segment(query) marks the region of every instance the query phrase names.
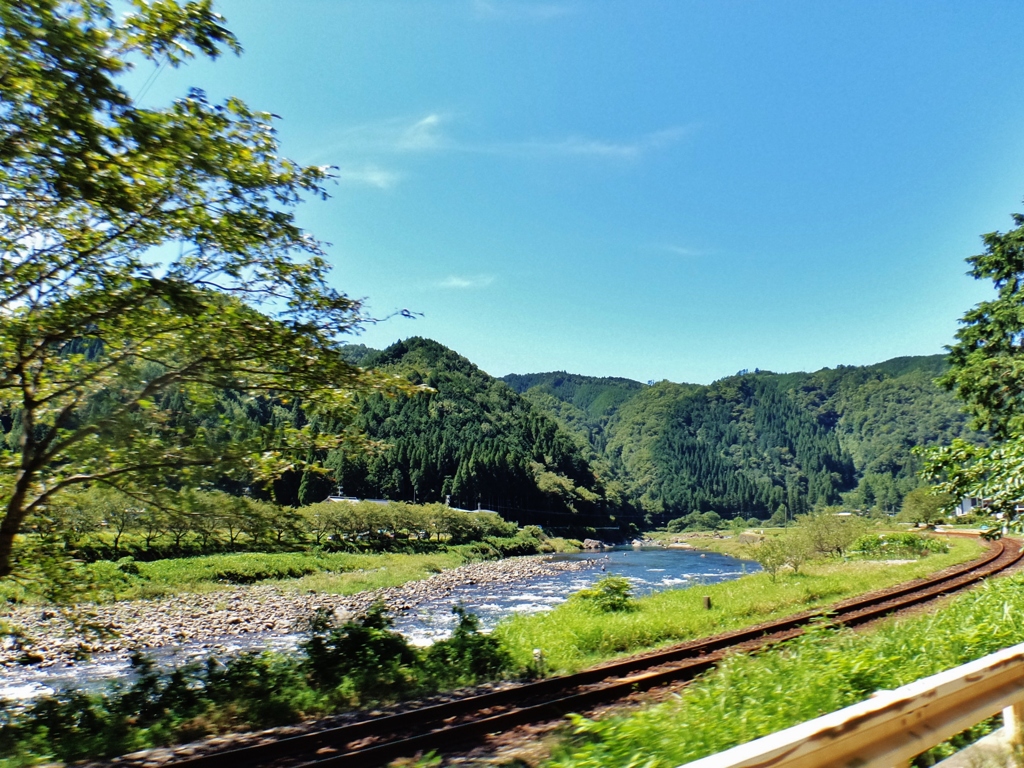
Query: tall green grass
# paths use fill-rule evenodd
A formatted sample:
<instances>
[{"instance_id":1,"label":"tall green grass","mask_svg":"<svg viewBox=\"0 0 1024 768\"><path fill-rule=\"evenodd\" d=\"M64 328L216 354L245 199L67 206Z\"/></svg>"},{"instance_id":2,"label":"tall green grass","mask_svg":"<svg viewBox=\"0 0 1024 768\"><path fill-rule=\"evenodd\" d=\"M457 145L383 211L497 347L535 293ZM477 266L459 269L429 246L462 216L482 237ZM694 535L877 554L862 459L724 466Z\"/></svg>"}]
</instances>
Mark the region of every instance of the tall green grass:
<instances>
[{"instance_id":1,"label":"tall green grass","mask_svg":"<svg viewBox=\"0 0 1024 768\"><path fill-rule=\"evenodd\" d=\"M454 547L452 551L429 554L366 554L332 553L310 554L302 553L214 555L201 557L166 560L138 564L139 575L146 581L139 587L144 596L221 589L228 585L278 581L285 588L303 590L311 589L336 594L350 594L369 589L400 585L409 581L427 578L436 573L462 565L470 559L470 553Z\"/></svg>"},{"instance_id":2,"label":"tall green grass","mask_svg":"<svg viewBox=\"0 0 1024 768\"><path fill-rule=\"evenodd\" d=\"M326 553L253 553L227 554L138 562L127 559L74 565L81 588L79 599L98 602L149 598L216 591L233 586L272 582L283 589L310 590L343 595L384 587L398 586L410 581L428 578L432 575L482 558L473 545L452 546L447 551L428 554L382 553L378 554ZM8 580L0 583L0 600L15 602L41 602L41 597Z\"/></svg>"},{"instance_id":3,"label":"tall green grass","mask_svg":"<svg viewBox=\"0 0 1024 768\"><path fill-rule=\"evenodd\" d=\"M864 592L879 589L932 573L947 566L977 557L982 549L974 540L952 539L949 553L927 557L915 562L896 565L868 562L824 561L807 565L799 574L782 574L774 584L765 573L752 574L735 581L657 593L640 599L636 611L610 614L596 612L584 601L569 601L544 614L517 615L501 622L494 631L520 664L526 665L536 649L542 649L551 672L572 672L622 653L634 652L670 642L680 642L822 606ZM705 610L702 597L711 596L713 609Z\"/></svg>"},{"instance_id":4,"label":"tall green grass","mask_svg":"<svg viewBox=\"0 0 1024 768\"><path fill-rule=\"evenodd\" d=\"M548 764L553 768L613 768L617 766L671 767L735 746L864 700L877 690L895 688L1024 641L1024 574L990 582L973 592L959 597L933 614L892 621L872 634L820 627L784 647L753 656L735 655L685 689L678 698L636 713L599 722L577 719L574 731ZM920 757L915 764L925 767L954 750L947 745Z\"/></svg>"}]
</instances>

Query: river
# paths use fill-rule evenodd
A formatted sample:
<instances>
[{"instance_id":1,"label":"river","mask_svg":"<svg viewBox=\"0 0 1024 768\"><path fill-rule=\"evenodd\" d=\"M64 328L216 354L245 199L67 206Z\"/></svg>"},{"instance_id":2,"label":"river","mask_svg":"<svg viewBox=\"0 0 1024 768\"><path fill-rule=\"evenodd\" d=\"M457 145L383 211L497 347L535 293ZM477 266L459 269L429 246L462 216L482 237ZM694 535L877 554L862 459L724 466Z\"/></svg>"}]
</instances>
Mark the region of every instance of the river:
<instances>
[{"instance_id":1,"label":"river","mask_svg":"<svg viewBox=\"0 0 1024 768\"><path fill-rule=\"evenodd\" d=\"M761 569L758 564L715 553L650 547L646 548L622 548L600 553L581 553L552 556L551 560L592 561L594 567L580 571L567 571L553 576L531 579L524 582L493 585L481 589L473 585L463 585L444 598L422 604L416 615L402 616L396 622L396 627L417 644L425 644L449 635L457 622L450 606L460 603L469 611L479 616L483 629L491 629L501 618L513 613L530 613L548 609L564 601L572 593L588 587L605 575L622 575L631 581L638 596L658 591L729 580Z\"/></svg>"},{"instance_id":2,"label":"river","mask_svg":"<svg viewBox=\"0 0 1024 768\"><path fill-rule=\"evenodd\" d=\"M480 617L483 629L491 629L504 617L514 613L529 613L551 609L574 592L587 587L606 575L623 575L631 581L637 595L729 580L761 569L758 564L715 553L652 547L557 555L549 559L582 563L582 569L556 572L548 575L485 584L462 583L442 595L435 595L417 603L414 610L397 613L394 627L416 644L424 645L449 635L457 621L450 608L456 603ZM131 672L124 654L105 654L67 666L3 668L0 683L0 699L26 700L64 689L98 689L110 681L127 679ZM264 632L208 638L201 642L165 646L145 651L163 668L213 656L222 657L253 649L290 650L303 638L298 634Z\"/></svg>"}]
</instances>

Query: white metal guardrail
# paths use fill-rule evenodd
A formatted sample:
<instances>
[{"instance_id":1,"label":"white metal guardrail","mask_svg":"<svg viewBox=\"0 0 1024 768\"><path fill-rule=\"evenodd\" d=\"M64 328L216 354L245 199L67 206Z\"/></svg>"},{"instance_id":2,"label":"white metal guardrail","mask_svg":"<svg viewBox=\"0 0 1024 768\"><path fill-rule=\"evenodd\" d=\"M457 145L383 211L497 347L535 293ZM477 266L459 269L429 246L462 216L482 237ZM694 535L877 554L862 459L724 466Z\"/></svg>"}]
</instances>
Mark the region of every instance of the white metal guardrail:
<instances>
[{"instance_id":1,"label":"white metal guardrail","mask_svg":"<svg viewBox=\"0 0 1024 768\"><path fill-rule=\"evenodd\" d=\"M915 756L1002 710L1008 745L1024 745L1024 643L891 691L879 691L866 701L708 757L686 764L685 768L888 768L905 765Z\"/></svg>"}]
</instances>

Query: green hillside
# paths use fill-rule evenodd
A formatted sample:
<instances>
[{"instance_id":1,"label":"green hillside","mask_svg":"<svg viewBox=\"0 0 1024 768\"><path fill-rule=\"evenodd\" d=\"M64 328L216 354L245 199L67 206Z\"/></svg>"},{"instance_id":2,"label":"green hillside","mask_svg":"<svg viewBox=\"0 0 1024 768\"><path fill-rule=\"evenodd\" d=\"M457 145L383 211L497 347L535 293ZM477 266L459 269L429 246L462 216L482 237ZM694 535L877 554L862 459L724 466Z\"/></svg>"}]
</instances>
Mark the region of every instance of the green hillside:
<instances>
[{"instance_id":1,"label":"green hillside","mask_svg":"<svg viewBox=\"0 0 1024 768\"><path fill-rule=\"evenodd\" d=\"M657 525L695 511L765 519L782 508L795 515L817 505L843 503L854 508L896 510L905 494L919 485L915 447L943 444L963 435L977 440L953 396L933 383L946 367L945 356L901 357L870 366L845 366L808 373L753 372L729 377L706 386L662 381L654 384L557 372L493 378L464 357L433 341L414 337L381 351L355 344L342 350L347 361L401 376L424 389L412 397L363 396L354 423L377 447L369 453L334 451L320 456L328 473L285 473L271 489L279 504L294 505L319 502L340 486L346 495L426 503L447 500L456 507L493 509L522 524L539 524L559 532L628 531L630 524ZM202 427L208 441L218 445L255 437L265 425L311 425L322 434L337 434L343 427L306 414L299 400L241 399L225 395L202 411L168 392L160 403L182 422ZM246 475L219 479L215 486L231 493L264 494ZM17 438L13 422L5 440Z\"/></svg>"},{"instance_id":2,"label":"green hillside","mask_svg":"<svg viewBox=\"0 0 1024 768\"><path fill-rule=\"evenodd\" d=\"M944 444L958 436L981 441L982 436L967 429L967 416L951 393L935 385L933 380L947 369L945 356L901 357L872 366L825 369L810 375L795 389L800 401L813 408L825 423L834 422L841 446L852 457L857 474L857 489L845 500L853 506L895 508L905 494L919 484L916 473L920 467L919 459L911 452L914 447Z\"/></svg>"},{"instance_id":3,"label":"green hillside","mask_svg":"<svg viewBox=\"0 0 1024 768\"><path fill-rule=\"evenodd\" d=\"M538 374L510 374L501 379L520 394L527 392L548 394L560 401L570 404L594 420L609 417L623 404L644 388L643 384L629 379L614 377L592 377L558 371Z\"/></svg>"},{"instance_id":4,"label":"green hillside","mask_svg":"<svg viewBox=\"0 0 1024 768\"><path fill-rule=\"evenodd\" d=\"M510 374L501 379L542 411L547 413L575 437L576 442L594 467L612 482L619 491L624 491L624 477L618 466L608 462L608 425L622 407L649 387L633 380L614 377L591 377L561 371L535 374Z\"/></svg>"},{"instance_id":5,"label":"green hillside","mask_svg":"<svg viewBox=\"0 0 1024 768\"><path fill-rule=\"evenodd\" d=\"M870 366L842 366L810 373L779 374L763 372L733 376L706 386L661 382L650 387L620 379L598 379L560 373L504 377L592 448L591 461L622 486L622 493L657 522L697 510L766 518L783 504L794 514L817 504L845 503L856 508L896 509L904 495L918 485L915 446L942 444L958 436L972 436L954 397L933 383L946 367L944 355L922 357L901 357Z\"/></svg>"},{"instance_id":6,"label":"green hillside","mask_svg":"<svg viewBox=\"0 0 1024 768\"><path fill-rule=\"evenodd\" d=\"M326 496L325 482L340 481L347 495L425 502L449 500L454 507L493 509L521 523L542 523L550 528L613 526L609 516L622 512L617 498L607 494L603 479L588 460L588 451L560 424L502 381L492 377L452 350L427 339L411 338L363 358L362 365L401 375L430 390L409 398L370 397L362 403L356 425L382 446L374 453L356 458L326 457L334 475L308 494Z\"/></svg>"}]
</instances>

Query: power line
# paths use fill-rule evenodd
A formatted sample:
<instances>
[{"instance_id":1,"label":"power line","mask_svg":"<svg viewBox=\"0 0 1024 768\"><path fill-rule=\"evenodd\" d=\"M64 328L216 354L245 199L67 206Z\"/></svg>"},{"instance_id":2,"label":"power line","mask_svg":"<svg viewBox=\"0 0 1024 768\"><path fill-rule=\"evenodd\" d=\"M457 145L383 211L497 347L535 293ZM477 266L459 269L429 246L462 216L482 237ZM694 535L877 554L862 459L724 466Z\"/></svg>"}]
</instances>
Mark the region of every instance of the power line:
<instances>
[{"instance_id":1,"label":"power line","mask_svg":"<svg viewBox=\"0 0 1024 768\"><path fill-rule=\"evenodd\" d=\"M135 99L137 105L141 106L143 100L148 91L156 81L168 63L169 60L166 56L163 61L154 70L143 84L138 95Z\"/></svg>"}]
</instances>

